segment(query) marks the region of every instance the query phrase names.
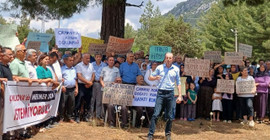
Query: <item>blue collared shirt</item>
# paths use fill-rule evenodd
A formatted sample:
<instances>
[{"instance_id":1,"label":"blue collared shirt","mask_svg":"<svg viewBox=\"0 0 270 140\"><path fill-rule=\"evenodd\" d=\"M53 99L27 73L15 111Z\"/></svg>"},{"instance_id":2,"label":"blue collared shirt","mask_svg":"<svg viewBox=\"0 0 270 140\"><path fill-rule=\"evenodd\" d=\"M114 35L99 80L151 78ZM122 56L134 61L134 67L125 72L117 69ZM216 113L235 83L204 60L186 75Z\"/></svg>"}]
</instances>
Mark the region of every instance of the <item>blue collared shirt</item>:
<instances>
[{"instance_id":1,"label":"blue collared shirt","mask_svg":"<svg viewBox=\"0 0 270 140\"><path fill-rule=\"evenodd\" d=\"M63 80L64 78L64 86L67 88L74 88L76 85L77 73L75 68L73 67L69 68L65 65L61 67L62 75Z\"/></svg>"},{"instance_id":2,"label":"blue collared shirt","mask_svg":"<svg viewBox=\"0 0 270 140\"><path fill-rule=\"evenodd\" d=\"M160 64L152 74L152 76L159 76L157 75L161 76L161 77L160 81L158 85L158 89L165 90L174 90L175 86L175 81L177 85L181 85L180 78L180 72L178 67L174 65L170 65L172 66L170 68L166 67L166 64L162 64L161 66Z\"/></svg>"},{"instance_id":3,"label":"blue collared shirt","mask_svg":"<svg viewBox=\"0 0 270 140\"><path fill-rule=\"evenodd\" d=\"M99 81L101 72L103 67L104 67L108 66L105 64L107 63L101 62L99 66L98 64L97 66L96 61L92 63L93 65L93 67L95 71L95 80L98 81Z\"/></svg>"},{"instance_id":4,"label":"blue collared shirt","mask_svg":"<svg viewBox=\"0 0 270 140\"><path fill-rule=\"evenodd\" d=\"M135 84L136 82L136 78L138 75L142 75L138 65L137 64L133 62L132 64L127 64L129 63L125 62L121 64L120 67L120 74L123 82L130 83L131 83Z\"/></svg>"},{"instance_id":5,"label":"blue collared shirt","mask_svg":"<svg viewBox=\"0 0 270 140\"><path fill-rule=\"evenodd\" d=\"M183 65L183 63L178 64L176 61L175 63L172 64L176 66L180 69L178 70L181 70L181 65Z\"/></svg>"}]
</instances>

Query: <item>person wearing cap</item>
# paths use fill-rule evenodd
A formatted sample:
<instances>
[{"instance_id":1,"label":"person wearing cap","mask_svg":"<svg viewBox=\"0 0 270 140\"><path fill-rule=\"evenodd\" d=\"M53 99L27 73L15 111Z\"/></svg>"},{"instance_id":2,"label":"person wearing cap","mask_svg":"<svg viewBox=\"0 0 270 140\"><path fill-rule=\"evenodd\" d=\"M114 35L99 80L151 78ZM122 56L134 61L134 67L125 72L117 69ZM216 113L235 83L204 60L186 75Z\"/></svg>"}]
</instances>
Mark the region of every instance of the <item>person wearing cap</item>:
<instances>
[{"instance_id":1,"label":"person wearing cap","mask_svg":"<svg viewBox=\"0 0 270 140\"><path fill-rule=\"evenodd\" d=\"M91 113L91 117L97 116L95 117L100 121L101 121L103 117L102 110L102 96L100 80L100 76L102 69L106 66L108 66L103 62L101 61L102 57L102 54L95 54L95 62L92 63L93 67L95 71L95 79L93 85L92 95L91 102L91 109L90 107ZM95 111L96 114L94 114L94 109Z\"/></svg>"}]
</instances>

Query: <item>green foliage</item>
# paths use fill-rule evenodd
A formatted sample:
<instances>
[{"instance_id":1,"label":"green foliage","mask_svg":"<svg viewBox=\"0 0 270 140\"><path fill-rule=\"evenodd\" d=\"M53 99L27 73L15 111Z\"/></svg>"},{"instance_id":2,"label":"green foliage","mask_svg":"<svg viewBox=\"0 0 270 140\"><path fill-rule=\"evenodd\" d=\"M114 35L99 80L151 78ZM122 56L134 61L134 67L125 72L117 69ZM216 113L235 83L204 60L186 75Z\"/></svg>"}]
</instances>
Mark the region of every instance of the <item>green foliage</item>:
<instances>
[{"instance_id":1,"label":"green foliage","mask_svg":"<svg viewBox=\"0 0 270 140\"><path fill-rule=\"evenodd\" d=\"M14 16L18 17L21 13L21 12L31 16L31 18L41 18L45 17L49 19L69 18L70 17L75 13L79 13L83 10L88 6L89 0L5 0L7 1L2 3L3 10L10 11L15 11L15 12Z\"/></svg>"},{"instance_id":2,"label":"green foliage","mask_svg":"<svg viewBox=\"0 0 270 140\"><path fill-rule=\"evenodd\" d=\"M135 38L136 34L136 30L134 30L132 26L128 23L125 25L125 34L124 38L128 38L126 39L131 38Z\"/></svg>"},{"instance_id":3,"label":"green foliage","mask_svg":"<svg viewBox=\"0 0 270 140\"><path fill-rule=\"evenodd\" d=\"M239 4L237 3L246 3L248 5L252 6L256 6L262 4L266 1L268 0L223 0L223 4L226 6L231 6L231 5L235 6Z\"/></svg>"},{"instance_id":4,"label":"green foliage","mask_svg":"<svg viewBox=\"0 0 270 140\"><path fill-rule=\"evenodd\" d=\"M223 53L227 51L234 51L234 42L235 44L234 34L231 29L237 28L238 32L238 42L241 43L248 44L253 46L253 59L269 59L270 54L266 53L270 51L270 15L268 14L270 11L270 2L266 2L265 4L256 6L251 6L244 4L240 4L237 6L224 7L223 3L221 2L213 6L209 11L201 20L198 24L200 31L200 39L207 50L221 50Z\"/></svg>"},{"instance_id":5,"label":"green foliage","mask_svg":"<svg viewBox=\"0 0 270 140\"><path fill-rule=\"evenodd\" d=\"M29 32L34 31L30 29L30 21L29 17L28 19L26 15L22 15L20 20L21 20L19 25L17 27L18 33L18 37L20 42L23 42L25 38L27 38Z\"/></svg>"},{"instance_id":6,"label":"green foliage","mask_svg":"<svg viewBox=\"0 0 270 140\"><path fill-rule=\"evenodd\" d=\"M191 56L196 56L200 55L200 51L202 48L198 44L197 36L195 30L189 24L184 22L182 18L176 18L172 15L166 16L162 16L160 11L158 7L154 9L153 5L150 0L146 5L144 12L141 16L140 21L142 27L138 29L134 44L132 49L133 51L142 50L147 53L148 53L150 45L171 46L173 53L189 54Z\"/></svg>"}]
</instances>

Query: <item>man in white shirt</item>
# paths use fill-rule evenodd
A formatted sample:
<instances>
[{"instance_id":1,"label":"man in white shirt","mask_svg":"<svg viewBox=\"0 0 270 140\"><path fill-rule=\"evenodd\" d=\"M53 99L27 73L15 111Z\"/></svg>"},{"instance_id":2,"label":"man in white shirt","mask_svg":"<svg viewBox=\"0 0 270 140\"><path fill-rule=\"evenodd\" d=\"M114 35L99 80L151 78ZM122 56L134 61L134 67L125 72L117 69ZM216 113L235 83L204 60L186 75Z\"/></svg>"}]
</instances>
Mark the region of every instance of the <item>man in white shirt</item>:
<instances>
[{"instance_id":1,"label":"man in white shirt","mask_svg":"<svg viewBox=\"0 0 270 140\"><path fill-rule=\"evenodd\" d=\"M27 51L26 58L27 60L25 61L27 69L28 69L29 74L29 78L32 79L38 79L37 76L36 69L36 65L35 65L37 58L36 50L32 49L28 49Z\"/></svg>"},{"instance_id":2,"label":"man in white shirt","mask_svg":"<svg viewBox=\"0 0 270 140\"><path fill-rule=\"evenodd\" d=\"M86 103L84 107L84 119L87 123L89 120L90 114L90 109L92 93L92 86L95 79L95 71L93 66L90 62L90 54L85 53L82 57L82 62L76 65L76 68L78 80L79 92L75 99L75 120L78 124L80 121L79 117L79 113L81 106L81 102L82 96Z\"/></svg>"}]
</instances>

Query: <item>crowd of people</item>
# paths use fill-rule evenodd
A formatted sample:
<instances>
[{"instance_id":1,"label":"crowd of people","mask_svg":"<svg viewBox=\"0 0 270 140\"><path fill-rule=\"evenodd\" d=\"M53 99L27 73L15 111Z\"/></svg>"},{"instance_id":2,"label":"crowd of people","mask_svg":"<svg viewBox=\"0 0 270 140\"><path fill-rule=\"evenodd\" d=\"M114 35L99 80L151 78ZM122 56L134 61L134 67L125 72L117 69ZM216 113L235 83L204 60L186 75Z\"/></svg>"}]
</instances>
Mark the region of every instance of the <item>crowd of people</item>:
<instances>
[{"instance_id":1,"label":"crowd of people","mask_svg":"<svg viewBox=\"0 0 270 140\"><path fill-rule=\"evenodd\" d=\"M3 104L4 92L4 88L3 81L21 81L28 82L30 86L34 82L44 83L51 85L55 88L62 82L62 92L58 110L58 117L49 119L41 124L35 126L42 132L64 121L72 123L79 123L82 121L89 122L94 118L104 123L106 110L108 114L107 124L111 127L115 127L117 122L116 112L119 110L119 106L110 104L102 104L103 91L106 82L111 82L134 85L149 86L156 86L160 83L159 79L151 78L157 67L164 62L149 61L149 55L145 55L143 51L139 51L134 53L130 52L125 55L117 55L113 53L105 55L99 54L91 55L87 53L81 53L81 48L77 51L66 51L63 53L54 48L48 53L37 52L35 49L26 49L24 45L17 45L14 51L9 48L0 46L0 70L1 92L1 104ZM196 117L214 121L219 121L223 120L224 123L240 122L245 125L246 124L252 127L257 123L262 123L267 113L269 115L269 101L268 97L270 78L270 61L259 60L258 64L247 59L243 59L244 66L232 65L227 65L223 62L219 64L211 63L209 73L210 77L202 77L186 75L184 71L185 66L184 63L185 56L175 55L173 65L179 69L179 76L187 78L186 83L181 83L186 85L186 93L182 93L182 101L179 105L176 101L178 96L175 97L173 118L185 121L195 121ZM135 107L121 106L120 127L126 129L131 122L130 115L131 110L136 110L136 122L135 127L145 126L149 128L151 118L154 113L154 108L148 107ZM256 93L240 94L220 93L216 91L217 79L224 79L238 81L242 81L255 80L257 89ZM28 129L24 129L19 131L20 136L29 137ZM13 133L9 132L5 137L16 137ZM148 116L144 121L141 116ZM157 113L153 116L157 117Z\"/></svg>"}]
</instances>

